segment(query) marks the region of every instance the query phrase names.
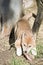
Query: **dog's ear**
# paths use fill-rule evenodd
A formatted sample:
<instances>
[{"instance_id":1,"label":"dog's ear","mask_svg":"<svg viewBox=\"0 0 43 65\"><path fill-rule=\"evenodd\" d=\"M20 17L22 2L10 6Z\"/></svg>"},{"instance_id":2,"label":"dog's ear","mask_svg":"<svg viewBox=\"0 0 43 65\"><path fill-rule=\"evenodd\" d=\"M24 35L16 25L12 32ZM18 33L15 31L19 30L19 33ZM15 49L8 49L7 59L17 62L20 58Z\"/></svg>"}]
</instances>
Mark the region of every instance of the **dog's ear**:
<instances>
[{"instance_id":1,"label":"dog's ear","mask_svg":"<svg viewBox=\"0 0 43 65\"><path fill-rule=\"evenodd\" d=\"M15 47L16 49L20 47L21 47L21 39L19 38L15 41L14 45L15 43Z\"/></svg>"}]
</instances>

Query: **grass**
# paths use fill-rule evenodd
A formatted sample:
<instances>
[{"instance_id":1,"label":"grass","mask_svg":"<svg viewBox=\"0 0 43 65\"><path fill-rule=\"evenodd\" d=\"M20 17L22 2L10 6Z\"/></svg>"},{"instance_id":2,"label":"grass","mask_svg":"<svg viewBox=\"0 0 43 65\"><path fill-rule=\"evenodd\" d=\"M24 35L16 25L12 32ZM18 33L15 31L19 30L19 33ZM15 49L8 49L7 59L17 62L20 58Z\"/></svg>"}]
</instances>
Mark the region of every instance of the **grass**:
<instances>
[{"instance_id":1,"label":"grass","mask_svg":"<svg viewBox=\"0 0 43 65\"><path fill-rule=\"evenodd\" d=\"M16 56L16 54L13 55L15 55L11 62L11 65L30 65L27 61L23 56L19 57ZM36 58L42 58L43 56L43 44L42 40L38 40L37 43L37 54Z\"/></svg>"},{"instance_id":2,"label":"grass","mask_svg":"<svg viewBox=\"0 0 43 65\"><path fill-rule=\"evenodd\" d=\"M43 58L43 40L39 39L37 43L37 58Z\"/></svg>"},{"instance_id":3,"label":"grass","mask_svg":"<svg viewBox=\"0 0 43 65\"><path fill-rule=\"evenodd\" d=\"M26 62L25 58L23 56L19 57L15 56L12 60L11 65L30 65L30 64Z\"/></svg>"}]
</instances>

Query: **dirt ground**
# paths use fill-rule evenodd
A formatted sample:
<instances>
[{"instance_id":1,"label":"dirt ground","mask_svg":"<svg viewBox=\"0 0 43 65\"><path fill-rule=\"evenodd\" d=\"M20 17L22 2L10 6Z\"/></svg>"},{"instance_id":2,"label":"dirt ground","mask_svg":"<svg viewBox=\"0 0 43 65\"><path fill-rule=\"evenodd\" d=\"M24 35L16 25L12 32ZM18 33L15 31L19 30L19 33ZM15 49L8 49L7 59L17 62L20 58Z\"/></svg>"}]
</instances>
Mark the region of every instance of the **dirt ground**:
<instances>
[{"instance_id":1,"label":"dirt ground","mask_svg":"<svg viewBox=\"0 0 43 65\"><path fill-rule=\"evenodd\" d=\"M12 65L10 64L11 63L11 61L13 58L16 57L16 60L18 61L18 57L17 56L15 56L15 49L13 48L11 50L8 49L10 48L10 45L9 45L9 37L5 37L6 38L0 39L0 65ZM40 30L39 30L38 36L37 36L37 43L39 45L40 42L40 45L42 45L42 49L41 50L43 49L43 21L42 24L41 23ZM40 59L38 59L35 61L35 64L32 64L32 65L43 65L43 51L42 51L42 56L41 56L40 55L38 56ZM36 10L37 7L35 8L35 7L32 8L32 11L35 12L36 15L37 10ZM30 24L31 24L31 28L33 24L33 20L35 19L33 17L30 20L31 21ZM25 63L24 64L27 63L26 65L31 65L29 63L27 63L26 59L23 60L24 63L24 60L25 60ZM23 59L24 57L22 56L22 57L19 57L19 59ZM28 10L30 13L31 9ZM20 64L23 65L23 64ZM35 9L34 8L35 8ZM35 10L35 11L34 10ZM35 11L36 11L36 12ZM40 50L39 50L40 51ZM14 64L15 65L15 64ZM19 64L18 65L19 65Z\"/></svg>"},{"instance_id":2,"label":"dirt ground","mask_svg":"<svg viewBox=\"0 0 43 65\"><path fill-rule=\"evenodd\" d=\"M18 60L17 61L20 59L22 59L23 58L24 59L23 61L25 61L27 63L26 59L24 59L24 57L22 57L18 59L18 57L15 55L15 49L13 48L11 50L8 49L10 48L10 45L9 45L9 37L5 37L6 38L0 39L0 65L11 65L10 63L11 63L11 61L13 57L17 58ZM43 22L40 28L39 32L37 37L37 44L39 44L40 43L42 45L42 49L40 48L42 50L43 49ZM35 61L36 65L43 65L43 51L42 51L42 56L41 55L38 56L39 57L37 60ZM29 64L30 65L29 63L25 65L28 65ZM39 60L39 58L41 59ZM39 63L40 62L40 63ZM38 64L37 64L38 63Z\"/></svg>"}]
</instances>

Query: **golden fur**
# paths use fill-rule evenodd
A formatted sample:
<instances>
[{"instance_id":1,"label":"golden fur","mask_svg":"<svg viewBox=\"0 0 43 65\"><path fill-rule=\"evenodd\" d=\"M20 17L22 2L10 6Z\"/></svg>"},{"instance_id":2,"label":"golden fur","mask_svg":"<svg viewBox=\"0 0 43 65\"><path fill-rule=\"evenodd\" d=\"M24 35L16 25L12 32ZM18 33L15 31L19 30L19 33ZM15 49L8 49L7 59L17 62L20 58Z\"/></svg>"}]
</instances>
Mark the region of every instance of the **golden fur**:
<instances>
[{"instance_id":1,"label":"golden fur","mask_svg":"<svg viewBox=\"0 0 43 65\"><path fill-rule=\"evenodd\" d=\"M29 21L23 18L21 19L16 23L14 32L15 32L16 41L15 42L16 52L18 56L22 55L22 50L23 48L23 52L29 53L31 49L32 54L34 55L38 54L36 52L36 44L31 30L30 25L28 22Z\"/></svg>"}]
</instances>

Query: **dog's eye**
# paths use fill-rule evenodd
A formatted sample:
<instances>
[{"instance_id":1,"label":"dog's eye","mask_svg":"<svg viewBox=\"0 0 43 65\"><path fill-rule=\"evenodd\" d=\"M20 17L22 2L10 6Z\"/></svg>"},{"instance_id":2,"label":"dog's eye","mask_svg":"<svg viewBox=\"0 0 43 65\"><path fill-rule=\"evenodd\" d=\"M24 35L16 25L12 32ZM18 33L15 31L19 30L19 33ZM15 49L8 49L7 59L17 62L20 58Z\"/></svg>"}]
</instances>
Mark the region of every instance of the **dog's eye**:
<instances>
[{"instance_id":1,"label":"dog's eye","mask_svg":"<svg viewBox=\"0 0 43 65\"><path fill-rule=\"evenodd\" d=\"M29 47L31 47L30 45Z\"/></svg>"},{"instance_id":2,"label":"dog's eye","mask_svg":"<svg viewBox=\"0 0 43 65\"><path fill-rule=\"evenodd\" d=\"M24 46L26 46L25 43Z\"/></svg>"}]
</instances>

